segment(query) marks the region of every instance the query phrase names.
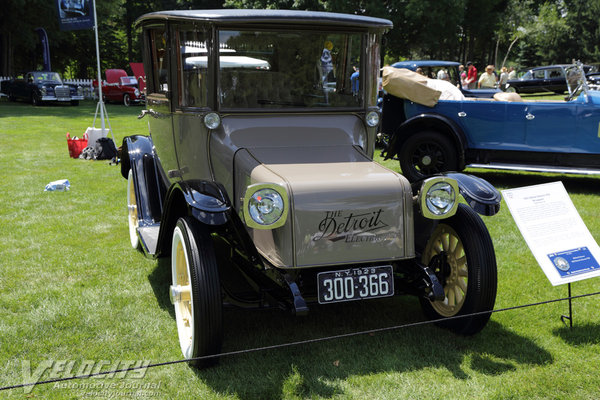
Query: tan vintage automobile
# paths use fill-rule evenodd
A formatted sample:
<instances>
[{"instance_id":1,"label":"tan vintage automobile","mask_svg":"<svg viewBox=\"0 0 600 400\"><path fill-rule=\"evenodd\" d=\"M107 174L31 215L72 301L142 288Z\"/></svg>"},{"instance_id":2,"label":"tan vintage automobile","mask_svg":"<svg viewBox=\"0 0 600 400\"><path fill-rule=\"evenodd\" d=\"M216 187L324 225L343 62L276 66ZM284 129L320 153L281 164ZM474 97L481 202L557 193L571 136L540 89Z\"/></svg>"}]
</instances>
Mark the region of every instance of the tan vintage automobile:
<instances>
[{"instance_id":1,"label":"tan vintage automobile","mask_svg":"<svg viewBox=\"0 0 600 400\"><path fill-rule=\"evenodd\" d=\"M380 117L376 102L381 34L393 26L389 20L332 13L273 10L162 11L142 16L138 21L144 33L144 64L147 77L147 109L140 114L148 119L150 135L125 137L122 150L122 175L126 180L131 245L152 257L170 257L172 272L170 297L174 306L181 350L198 368L212 363L208 356L220 353L222 338L222 309L225 304L250 308L277 307L305 315L311 307L404 294L418 295L425 315L459 334L473 334L484 328L495 301L497 281L495 254L489 233L477 212L491 216L499 210L500 195L487 181L467 175L449 173L410 183L404 176L373 161L375 137ZM459 192L468 204L459 203Z\"/></svg>"}]
</instances>

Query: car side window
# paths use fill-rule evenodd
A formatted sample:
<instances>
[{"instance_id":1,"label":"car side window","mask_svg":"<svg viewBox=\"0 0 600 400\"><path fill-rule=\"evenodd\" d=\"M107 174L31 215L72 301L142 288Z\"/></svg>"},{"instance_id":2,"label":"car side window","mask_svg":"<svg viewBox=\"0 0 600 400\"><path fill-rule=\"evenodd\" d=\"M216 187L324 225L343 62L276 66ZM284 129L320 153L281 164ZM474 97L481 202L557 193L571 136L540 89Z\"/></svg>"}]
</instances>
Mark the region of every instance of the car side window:
<instances>
[{"instance_id":1,"label":"car side window","mask_svg":"<svg viewBox=\"0 0 600 400\"><path fill-rule=\"evenodd\" d=\"M562 69L552 69L548 71L549 78L557 78L564 77L564 75Z\"/></svg>"},{"instance_id":2,"label":"car side window","mask_svg":"<svg viewBox=\"0 0 600 400\"><path fill-rule=\"evenodd\" d=\"M207 103L208 53L205 32L194 30L192 31L180 31L178 34L178 43L180 56L178 60L178 70L179 104L182 106L195 107L206 107Z\"/></svg>"},{"instance_id":3,"label":"car side window","mask_svg":"<svg viewBox=\"0 0 600 400\"><path fill-rule=\"evenodd\" d=\"M152 70L152 92L165 94L169 91L168 76L168 56L166 50L167 38L165 29L161 28L159 29L153 29L149 31L150 39Z\"/></svg>"},{"instance_id":4,"label":"car side window","mask_svg":"<svg viewBox=\"0 0 600 400\"><path fill-rule=\"evenodd\" d=\"M545 70L538 70L533 72L533 78L536 79L544 79L545 77Z\"/></svg>"}]
</instances>

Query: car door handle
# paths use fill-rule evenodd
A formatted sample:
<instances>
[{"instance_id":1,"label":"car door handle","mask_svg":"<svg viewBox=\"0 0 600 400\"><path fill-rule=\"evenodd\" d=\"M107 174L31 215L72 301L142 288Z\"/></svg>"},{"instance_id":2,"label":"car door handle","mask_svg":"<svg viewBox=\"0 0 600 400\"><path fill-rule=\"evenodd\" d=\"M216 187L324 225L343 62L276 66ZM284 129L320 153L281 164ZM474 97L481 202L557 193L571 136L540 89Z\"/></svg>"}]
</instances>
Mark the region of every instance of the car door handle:
<instances>
[{"instance_id":1,"label":"car door handle","mask_svg":"<svg viewBox=\"0 0 600 400\"><path fill-rule=\"evenodd\" d=\"M462 117L466 117L467 116L466 112L460 111L462 112L458 112L458 116L462 118Z\"/></svg>"},{"instance_id":2,"label":"car door handle","mask_svg":"<svg viewBox=\"0 0 600 400\"><path fill-rule=\"evenodd\" d=\"M528 120L532 120L536 117L533 114L529 113L527 113L525 117Z\"/></svg>"}]
</instances>

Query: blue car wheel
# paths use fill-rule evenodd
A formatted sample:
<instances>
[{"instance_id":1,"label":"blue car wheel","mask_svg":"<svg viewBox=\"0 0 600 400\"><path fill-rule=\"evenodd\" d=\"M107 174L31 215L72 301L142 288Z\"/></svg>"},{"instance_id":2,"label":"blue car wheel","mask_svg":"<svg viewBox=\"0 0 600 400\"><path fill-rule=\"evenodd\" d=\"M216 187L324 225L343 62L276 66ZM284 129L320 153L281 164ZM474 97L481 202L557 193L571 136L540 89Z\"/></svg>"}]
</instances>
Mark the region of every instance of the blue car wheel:
<instances>
[{"instance_id":1,"label":"blue car wheel","mask_svg":"<svg viewBox=\"0 0 600 400\"><path fill-rule=\"evenodd\" d=\"M458 167L458 161L456 149L450 138L436 131L422 131L414 134L405 141L400 151L400 166L403 174L409 181L414 182L435 174L448 171L455 171Z\"/></svg>"}]
</instances>

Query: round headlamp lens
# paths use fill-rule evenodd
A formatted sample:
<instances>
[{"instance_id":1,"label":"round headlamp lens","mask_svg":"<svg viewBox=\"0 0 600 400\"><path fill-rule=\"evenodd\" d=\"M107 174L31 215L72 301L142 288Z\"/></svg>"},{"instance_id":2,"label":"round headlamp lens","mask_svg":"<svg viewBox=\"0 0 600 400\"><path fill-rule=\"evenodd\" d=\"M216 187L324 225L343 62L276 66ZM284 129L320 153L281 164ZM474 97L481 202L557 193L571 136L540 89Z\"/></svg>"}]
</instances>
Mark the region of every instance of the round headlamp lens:
<instances>
[{"instance_id":1,"label":"round headlamp lens","mask_svg":"<svg viewBox=\"0 0 600 400\"><path fill-rule=\"evenodd\" d=\"M453 187L449 184L445 182L438 182L431 186L426 195L426 204L429 211L436 215L442 215L447 213L453 208L456 198Z\"/></svg>"},{"instance_id":2,"label":"round headlamp lens","mask_svg":"<svg viewBox=\"0 0 600 400\"><path fill-rule=\"evenodd\" d=\"M284 211L284 202L282 197L277 191L267 188L256 191L250 198L248 208L249 213L252 219L257 223L261 225L270 225L278 221Z\"/></svg>"},{"instance_id":3,"label":"round headlamp lens","mask_svg":"<svg viewBox=\"0 0 600 400\"><path fill-rule=\"evenodd\" d=\"M204 122L205 126L209 129L215 129L219 127L220 123L220 117L217 113L211 112L207 114L206 114L204 118Z\"/></svg>"},{"instance_id":4,"label":"round headlamp lens","mask_svg":"<svg viewBox=\"0 0 600 400\"><path fill-rule=\"evenodd\" d=\"M379 113L375 111L371 111L367 113L366 118L366 122L369 127L375 127L378 125L380 120Z\"/></svg>"}]
</instances>

